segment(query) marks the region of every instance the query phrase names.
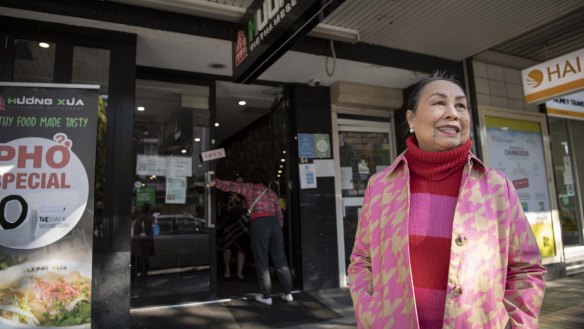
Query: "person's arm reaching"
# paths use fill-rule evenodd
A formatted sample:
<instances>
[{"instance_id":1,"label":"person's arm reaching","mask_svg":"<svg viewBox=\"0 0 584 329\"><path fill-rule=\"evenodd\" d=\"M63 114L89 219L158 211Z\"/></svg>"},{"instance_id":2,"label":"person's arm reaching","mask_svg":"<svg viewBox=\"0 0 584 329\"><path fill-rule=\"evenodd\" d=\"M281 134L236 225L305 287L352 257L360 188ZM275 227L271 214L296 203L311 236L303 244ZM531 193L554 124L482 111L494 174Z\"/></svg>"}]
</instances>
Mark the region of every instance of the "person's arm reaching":
<instances>
[{"instance_id":1,"label":"person's arm reaching","mask_svg":"<svg viewBox=\"0 0 584 329\"><path fill-rule=\"evenodd\" d=\"M209 181L209 187L215 187L223 191L228 192L234 192L243 196L248 200L251 196L253 189L253 185L250 183L239 183L231 181L216 179Z\"/></svg>"}]
</instances>

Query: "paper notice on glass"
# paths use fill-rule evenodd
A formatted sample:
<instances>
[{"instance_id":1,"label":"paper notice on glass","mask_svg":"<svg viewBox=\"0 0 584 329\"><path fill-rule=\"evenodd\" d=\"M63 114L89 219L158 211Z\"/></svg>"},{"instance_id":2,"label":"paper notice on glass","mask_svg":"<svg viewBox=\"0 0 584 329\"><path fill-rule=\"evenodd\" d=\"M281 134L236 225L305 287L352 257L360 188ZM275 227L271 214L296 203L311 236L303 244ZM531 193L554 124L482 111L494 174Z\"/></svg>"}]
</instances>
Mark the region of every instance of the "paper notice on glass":
<instances>
[{"instance_id":1,"label":"paper notice on glass","mask_svg":"<svg viewBox=\"0 0 584 329\"><path fill-rule=\"evenodd\" d=\"M301 189L305 189L316 188L317 186L316 172L316 168L314 164L300 164L299 167L300 179L300 183Z\"/></svg>"},{"instance_id":2,"label":"paper notice on glass","mask_svg":"<svg viewBox=\"0 0 584 329\"><path fill-rule=\"evenodd\" d=\"M169 204L186 204L186 185L187 181L186 177L166 177L166 193L165 202Z\"/></svg>"},{"instance_id":3,"label":"paper notice on glass","mask_svg":"<svg viewBox=\"0 0 584 329\"><path fill-rule=\"evenodd\" d=\"M316 158L330 158L331 156L331 150L329 136L328 134L314 134L314 139L315 151L314 153Z\"/></svg>"},{"instance_id":4,"label":"paper notice on glass","mask_svg":"<svg viewBox=\"0 0 584 329\"><path fill-rule=\"evenodd\" d=\"M341 189L352 189L354 188L353 183L352 181L353 177L352 167L341 167Z\"/></svg>"},{"instance_id":5,"label":"paper notice on glass","mask_svg":"<svg viewBox=\"0 0 584 329\"><path fill-rule=\"evenodd\" d=\"M170 156L172 157L168 157L168 160L166 172L166 176L173 177L192 177L192 157L176 157Z\"/></svg>"},{"instance_id":6,"label":"paper notice on glass","mask_svg":"<svg viewBox=\"0 0 584 329\"><path fill-rule=\"evenodd\" d=\"M156 155L137 155L136 168L136 175L141 176L149 176L153 175L160 176L165 176L166 172L166 158Z\"/></svg>"},{"instance_id":7,"label":"paper notice on glass","mask_svg":"<svg viewBox=\"0 0 584 329\"><path fill-rule=\"evenodd\" d=\"M301 158L314 158L314 139L313 134L298 134L298 156Z\"/></svg>"},{"instance_id":8,"label":"paper notice on glass","mask_svg":"<svg viewBox=\"0 0 584 329\"><path fill-rule=\"evenodd\" d=\"M334 177L335 175L334 168L334 164L333 160L314 160L313 162L316 168L316 173L317 177Z\"/></svg>"}]
</instances>

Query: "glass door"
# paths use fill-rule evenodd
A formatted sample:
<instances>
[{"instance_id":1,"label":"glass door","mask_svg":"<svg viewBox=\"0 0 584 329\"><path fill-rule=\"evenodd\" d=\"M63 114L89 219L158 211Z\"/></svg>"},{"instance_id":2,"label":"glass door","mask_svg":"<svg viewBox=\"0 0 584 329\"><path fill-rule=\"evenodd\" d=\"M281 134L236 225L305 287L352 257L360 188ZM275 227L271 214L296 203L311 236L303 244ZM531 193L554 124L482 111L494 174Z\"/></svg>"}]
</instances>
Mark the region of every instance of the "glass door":
<instances>
[{"instance_id":1,"label":"glass door","mask_svg":"<svg viewBox=\"0 0 584 329\"><path fill-rule=\"evenodd\" d=\"M573 160L572 156L573 150L571 143L572 140L569 135L568 121L565 119L548 116L553 166L555 177L558 205L559 216L561 225L562 239L564 246L579 246L583 244L583 238L582 234L583 230L580 209L580 204L581 200L578 194L576 170L572 164Z\"/></svg>"},{"instance_id":2,"label":"glass door","mask_svg":"<svg viewBox=\"0 0 584 329\"><path fill-rule=\"evenodd\" d=\"M199 154L210 149L210 134L209 87L154 81L136 80L136 105L134 125L134 150L135 172L132 203L132 238L131 246L132 268L132 306L175 303L208 298L213 293L214 277L213 258L215 254L214 243L214 218L209 208L211 195L206 188L206 182L209 178L209 163L201 161Z\"/></svg>"},{"instance_id":3,"label":"glass door","mask_svg":"<svg viewBox=\"0 0 584 329\"><path fill-rule=\"evenodd\" d=\"M340 180L340 184L337 184L337 194L340 198L340 207L337 211L338 217L342 217L342 230L338 233L342 234L340 238L344 245L340 247L341 261L344 265L343 271L346 272L354 242L359 217L368 180L374 174L389 166L395 155L392 139L391 128L389 120L381 117L380 121L369 121L346 119L337 119ZM388 122L379 122L384 120Z\"/></svg>"}]
</instances>

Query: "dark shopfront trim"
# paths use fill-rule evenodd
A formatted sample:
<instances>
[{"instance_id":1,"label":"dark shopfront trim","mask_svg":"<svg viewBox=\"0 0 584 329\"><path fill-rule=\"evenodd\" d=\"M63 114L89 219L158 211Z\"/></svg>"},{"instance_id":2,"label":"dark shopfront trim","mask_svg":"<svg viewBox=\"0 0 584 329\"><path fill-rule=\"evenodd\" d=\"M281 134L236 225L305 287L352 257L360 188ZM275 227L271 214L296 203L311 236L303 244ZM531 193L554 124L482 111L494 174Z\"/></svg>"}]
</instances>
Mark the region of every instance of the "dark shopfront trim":
<instances>
[{"instance_id":1,"label":"dark shopfront trim","mask_svg":"<svg viewBox=\"0 0 584 329\"><path fill-rule=\"evenodd\" d=\"M298 165L303 160L298 157L298 142L296 137L299 133L320 134L326 134L332 138L332 126L330 94L330 87L312 87L302 84L294 84L290 90L290 134L289 139L290 179L295 185L290 192L292 201L291 208L293 216L293 230L298 233L294 235L294 245L297 249L294 255L294 261L302 266L297 266L296 281L302 283L302 290L306 291L339 287L339 278L336 211L334 177L317 177L317 188L309 189L300 189ZM330 160L334 159L336 150L332 150ZM314 159L304 159L311 163Z\"/></svg>"},{"instance_id":2,"label":"dark shopfront trim","mask_svg":"<svg viewBox=\"0 0 584 329\"><path fill-rule=\"evenodd\" d=\"M194 35L231 41L236 24L207 18L127 5L105 1L86 1L82 2L59 0L0 0L1 6L68 16L77 17L100 21L124 24L167 31ZM437 70L446 70L456 75L459 79L464 80L464 74L463 63L433 56L362 43L353 44L341 42L334 42L336 57L342 59L350 60L384 66L408 69L428 73L432 73ZM306 37L293 46L290 50L316 55L331 56L330 44L329 40Z\"/></svg>"}]
</instances>

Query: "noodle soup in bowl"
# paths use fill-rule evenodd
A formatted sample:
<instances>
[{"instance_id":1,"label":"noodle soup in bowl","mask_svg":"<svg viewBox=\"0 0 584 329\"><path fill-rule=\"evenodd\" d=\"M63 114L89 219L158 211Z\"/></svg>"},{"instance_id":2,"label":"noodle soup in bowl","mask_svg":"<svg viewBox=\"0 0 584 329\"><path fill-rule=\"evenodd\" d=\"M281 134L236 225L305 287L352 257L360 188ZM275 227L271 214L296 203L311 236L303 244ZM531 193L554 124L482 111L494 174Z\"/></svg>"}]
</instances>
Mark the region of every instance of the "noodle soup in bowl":
<instances>
[{"instance_id":1,"label":"noodle soup in bowl","mask_svg":"<svg viewBox=\"0 0 584 329\"><path fill-rule=\"evenodd\" d=\"M10 267L0 272L0 328L47 328L89 329L91 320L91 268L90 264L79 262L31 262Z\"/></svg>"}]
</instances>

